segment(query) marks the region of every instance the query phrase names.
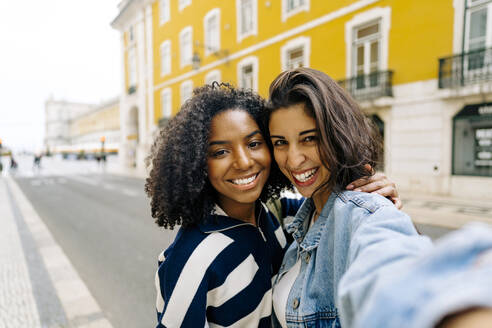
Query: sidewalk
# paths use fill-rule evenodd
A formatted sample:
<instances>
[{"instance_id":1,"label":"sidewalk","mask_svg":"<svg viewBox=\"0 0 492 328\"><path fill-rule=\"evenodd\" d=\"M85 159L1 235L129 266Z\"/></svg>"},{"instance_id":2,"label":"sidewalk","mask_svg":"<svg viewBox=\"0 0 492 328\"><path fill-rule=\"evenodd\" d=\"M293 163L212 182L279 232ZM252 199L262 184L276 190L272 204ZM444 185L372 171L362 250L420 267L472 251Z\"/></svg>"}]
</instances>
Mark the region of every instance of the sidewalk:
<instances>
[{"instance_id":1,"label":"sidewalk","mask_svg":"<svg viewBox=\"0 0 492 328\"><path fill-rule=\"evenodd\" d=\"M54 328L59 327L102 328L112 328L111 324L105 317L100 308L62 250L54 240L46 227L13 179L7 176L0 176L0 328L41 327Z\"/></svg>"},{"instance_id":2,"label":"sidewalk","mask_svg":"<svg viewBox=\"0 0 492 328\"><path fill-rule=\"evenodd\" d=\"M438 226L455 229L460 227L469 222L475 221L487 223L492 225L492 203L478 200L463 199L449 196L419 195L406 193L403 191L399 191L402 198L403 206L402 210L411 216L412 220L416 223Z\"/></svg>"}]
</instances>

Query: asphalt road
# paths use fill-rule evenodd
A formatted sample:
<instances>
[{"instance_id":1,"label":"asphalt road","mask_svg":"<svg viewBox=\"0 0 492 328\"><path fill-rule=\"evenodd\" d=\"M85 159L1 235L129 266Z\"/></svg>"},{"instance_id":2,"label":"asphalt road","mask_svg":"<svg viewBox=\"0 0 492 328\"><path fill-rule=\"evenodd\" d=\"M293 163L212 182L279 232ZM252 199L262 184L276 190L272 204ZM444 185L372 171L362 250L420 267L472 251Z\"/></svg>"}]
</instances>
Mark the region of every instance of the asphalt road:
<instances>
[{"instance_id":1,"label":"asphalt road","mask_svg":"<svg viewBox=\"0 0 492 328\"><path fill-rule=\"evenodd\" d=\"M151 327L155 325L155 291L154 278L158 254L169 245L175 233L158 228L150 216L149 203L143 191L145 181L141 179L99 174L85 175L51 176L15 179L66 254L114 327Z\"/></svg>"}]
</instances>

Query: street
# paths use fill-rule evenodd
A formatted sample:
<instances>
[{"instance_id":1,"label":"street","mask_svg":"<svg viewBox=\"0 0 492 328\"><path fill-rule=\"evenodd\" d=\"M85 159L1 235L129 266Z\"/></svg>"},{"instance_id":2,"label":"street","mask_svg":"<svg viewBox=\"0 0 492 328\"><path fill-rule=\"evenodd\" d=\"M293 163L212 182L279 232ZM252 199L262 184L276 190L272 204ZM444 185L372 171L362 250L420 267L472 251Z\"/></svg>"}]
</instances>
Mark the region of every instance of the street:
<instances>
[{"instance_id":1,"label":"street","mask_svg":"<svg viewBox=\"0 0 492 328\"><path fill-rule=\"evenodd\" d=\"M111 159L105 171L93 161L73 161L54 158L43 158L42 168L38 170L31 167L30 157L19 158L19 168L12 175L22 191L31 203L69 259L99 305L102 311L114 327L152 327L155 323L155 294L154 277L157 261L157 255L172 242L175 231L168 231L157 227L150 215L149 201L144 192L144 180L140 178L111 174L111 165L118 165ZM418 229L423 233L435 238L446 233L448 229L419 224ZM54 304L45 304L47 308Z\"/></svg>"}]
</instances>

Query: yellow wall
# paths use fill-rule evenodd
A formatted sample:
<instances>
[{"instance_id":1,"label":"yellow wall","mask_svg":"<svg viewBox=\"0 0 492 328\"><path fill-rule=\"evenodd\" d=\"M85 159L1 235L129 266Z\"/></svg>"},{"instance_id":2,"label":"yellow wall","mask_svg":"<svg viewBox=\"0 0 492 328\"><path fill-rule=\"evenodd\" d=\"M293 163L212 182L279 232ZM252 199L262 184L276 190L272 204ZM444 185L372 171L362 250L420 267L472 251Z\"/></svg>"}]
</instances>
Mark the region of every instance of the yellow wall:
<instances>
[{"instance_id":1,"label":"yellow wall","mask_svg":"<svg viewBox=\"0 0 492 328\"><path fill-rule=\"evenodd\" d=\"M119 105L115 104L117 105L112 105L105 108L101 108L92 112L77 118L73 121L72 126L72 132L74 136L79 136L89 134L96 132L101 132L113 130L118 130L120 127L120 118Z\"/></svg>"},{"instance_id":2,"label":"yellow wall","mask_svg":"<svg viewBox=\"0 0 492 328\"><path fill-rule=\"evenodd\" d=\"M391 13L388 46L388 69L394 71L393 85L438 78L438 58L452 54L454 8L451 0L415 0L411 1L381 0L295 35L213 68L221 71L222 81L237 83L237 63L246 56L257 56L259 60L259 91L262 96L267 96L269 83L281 72L281 47L290 40L302 36L310 37L310 66L325 72L335 79L346 79L346 59L345 24L356 15L377 7L391 7ZM159 1L153 2L153 30L154 86L155 122L161 117L161 98L162 84L192 71L191 65L180 69L179 33L185 27L191 25L193 29L193 40L204 44L203 18L208 11L214 8L220 8L220 32L221 49L227 49L230 55L240 51L353 4L362 4L359 0L341 1L330 1L310 0L310 12L302 12L283 21L281 17L281 0L258 1L258 34L244 39L238 43L236 29L236 0L210 0L204 1L192 0L192 4L178 12L178 1L171 1L170 20L161 26L159 20ZM171 42L171 74L161 77L160 44L168 38ZM180 109L180 85L184 80L168 85L172 90L173 115ZM214 55L205 56L203 48L194 46L194 51L200 54L202 67L218 60ZM191 77L194 87L202 85L208 72L202 72Z\"/></svg>"}]
</instances>

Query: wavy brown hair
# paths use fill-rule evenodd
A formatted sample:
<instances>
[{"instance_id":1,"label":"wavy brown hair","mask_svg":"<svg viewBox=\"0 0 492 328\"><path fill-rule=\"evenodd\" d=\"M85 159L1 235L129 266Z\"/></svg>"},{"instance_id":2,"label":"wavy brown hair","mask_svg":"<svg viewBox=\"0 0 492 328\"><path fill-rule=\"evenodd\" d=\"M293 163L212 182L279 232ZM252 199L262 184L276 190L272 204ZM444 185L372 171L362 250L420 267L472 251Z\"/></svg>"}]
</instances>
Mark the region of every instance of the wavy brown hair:
<instances>
[{"instance_id":1,"label":"wavy brown hair","mask_svg":"<svg viewBox=\"0 0 492 328\"><path fill-rule=\"evenodd\" d=\"M329 180L322 186L334 190L341 190L352 181L367 176L369 172L364 166L368 163L373 169L373 175L382 151L381 137L367 117L362 112L357 104L346 91L342 88L325 73L309 68L298 68L283 72L270 84L270 97L268 105L267 124L270 116L277 109L303 103L307 114L315 119L319 141L318 148L321 160L330 172Z\"/></svg>"},{"instance_id":2,"label":"wavy brown hair","mask_svg":"<svg viewBox=\"0 0 492 328\"><path fill-rule=\"evenodd\" d=\"M172 229L176 225L188 226L196 224L206 219L216 203L216 192L208 180L207 171L207 152L209 145L210 124L214 116L226 110L234 109L244 110L255 120L264 136L266 135L266 128L263 120L265 101L257 94L249 90L236 89L227 84L215 83L201 87L194 90L192 98L186 101L176 116L169 121L156 138L146 162L150 170L149 176L146 180L145 190L151 201L151 214L157 225ZM270 197L278 197L282 185L275 180L275 176L271 176L268 180L259 199L266 201Z\"/></svg>"}]
</instances>

